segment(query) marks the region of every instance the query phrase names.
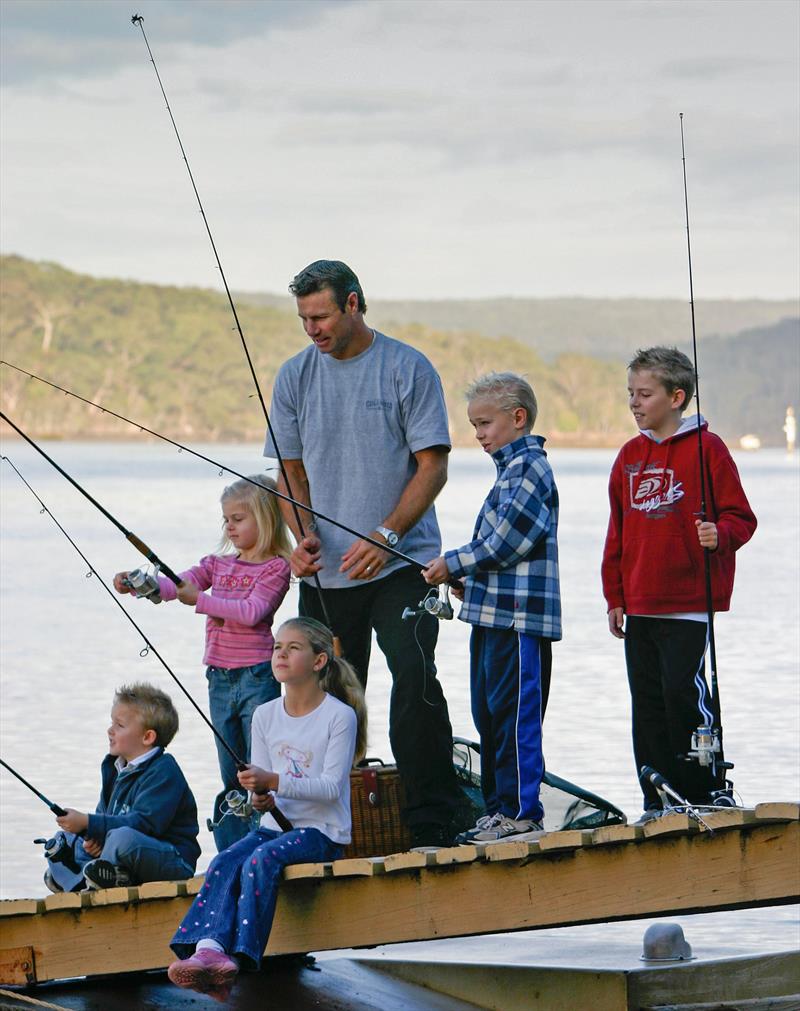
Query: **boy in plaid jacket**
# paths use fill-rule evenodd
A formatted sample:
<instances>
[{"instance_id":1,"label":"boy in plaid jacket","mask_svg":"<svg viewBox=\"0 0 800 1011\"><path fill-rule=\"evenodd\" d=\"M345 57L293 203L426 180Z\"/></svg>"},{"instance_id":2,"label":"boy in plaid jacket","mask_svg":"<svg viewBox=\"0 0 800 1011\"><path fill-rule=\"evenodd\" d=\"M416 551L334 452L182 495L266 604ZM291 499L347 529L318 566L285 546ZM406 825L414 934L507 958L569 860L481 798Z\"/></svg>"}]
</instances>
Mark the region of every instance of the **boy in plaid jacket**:
<instances>
[{"instance_id":1,"label":"boy in plaid jacket","mask_svg":"<svg viewBox=\"0 0 800 1011\"><path fill-rule=\"evenodd\" d=\"M430 562L422 574L432 586L454 578L463 580L463 604L459 618L471 624L471 710L481 743L481 780L486 812L473 829L459 837L460 841L497 841L517 838L542 828L543 811L539 796L544 767L542 752L542 655L549 657L550 641L562 638L557 541L558 495L552 471L543 448L544 438L530 434L538 413L532 386L512 373L491 373L472 384L466 392L469 419L484 451L492 455L498 476L477 518L472 541Z\"/></svg>"}]
</instances>

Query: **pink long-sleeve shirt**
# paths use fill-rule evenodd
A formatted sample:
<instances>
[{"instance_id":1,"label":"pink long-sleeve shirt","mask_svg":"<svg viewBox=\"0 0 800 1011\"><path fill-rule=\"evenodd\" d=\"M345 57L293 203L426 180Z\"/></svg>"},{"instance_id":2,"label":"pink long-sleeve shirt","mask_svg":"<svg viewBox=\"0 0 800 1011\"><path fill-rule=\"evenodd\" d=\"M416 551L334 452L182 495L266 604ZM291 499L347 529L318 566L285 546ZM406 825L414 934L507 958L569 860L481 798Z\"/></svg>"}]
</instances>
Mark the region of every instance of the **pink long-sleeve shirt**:
<instances>
[{"instance_id":1,"label":"pink long-sleeve shirt","mask_svg":"<svg viewBox=\"0 0 800 1011\"><path fill-rule=\"evenodd\" d=\"M195 566L179 574L182 581L191 580L201 591L195 607L196 612L207 616L204 664L225 668L240 668L271 660L274 646L272 620L288 589L291 569L286 559L275 557L263 562L246 562L233 555L207 555ZM158 576L162 600L174 600L177 596L176 587L169 579Z\"/></svg>"}]
</instances>

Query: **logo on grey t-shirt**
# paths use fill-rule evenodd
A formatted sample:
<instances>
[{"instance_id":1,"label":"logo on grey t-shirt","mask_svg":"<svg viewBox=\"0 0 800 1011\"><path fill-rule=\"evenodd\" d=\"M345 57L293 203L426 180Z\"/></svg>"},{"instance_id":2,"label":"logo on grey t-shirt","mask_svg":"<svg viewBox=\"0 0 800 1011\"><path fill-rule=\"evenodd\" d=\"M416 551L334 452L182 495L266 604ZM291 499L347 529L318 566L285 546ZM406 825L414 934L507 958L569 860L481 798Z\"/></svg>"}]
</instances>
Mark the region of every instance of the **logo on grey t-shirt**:
<instances>
[{"instance_id":1,"label":"logo on grey t-shirt","mask_svg":"<svg viewBox=\"0 0 800 1011\"><path fill-rule=\"evenodd\" d=\"M378 410L387 411L393 409L393 401L382 399L369 399L365 401L365 406L367 410Z\"/></svg>"}]
</instances>

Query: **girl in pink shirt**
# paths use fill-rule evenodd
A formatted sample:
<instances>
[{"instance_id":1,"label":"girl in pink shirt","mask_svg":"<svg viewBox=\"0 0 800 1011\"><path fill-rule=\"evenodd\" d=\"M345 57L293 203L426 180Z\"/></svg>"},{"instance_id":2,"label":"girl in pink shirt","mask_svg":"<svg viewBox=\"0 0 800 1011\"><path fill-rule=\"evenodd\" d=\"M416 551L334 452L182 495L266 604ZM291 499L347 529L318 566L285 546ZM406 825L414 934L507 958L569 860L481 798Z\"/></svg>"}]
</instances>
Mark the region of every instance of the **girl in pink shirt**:
<instances>
[{"instance_id":1,"label":"girl in pink shirt","mask_svg":"<svg viewBox=\"0 0 800 1011\"><path fill-rule=\"evenodd\" d=\"M158 576L161 599L178 600L206 617L205 663L212 723L235 753L249 762L251 721L256 707L279 696L280 688L271 671L273 645L272 620L288 589L290 576L288 532L278 507L275 482L262 474L239 480L225 488L221 497L224 530L218 554L206 555L194 567L179 574L183 584L178 587L164 577ZM221 806L228 791L238 789L235 763L227 751L216 741L223 786L214 804L215 842L220 851L247 834L251 827L245 819L230 816L221 821ZM114 579L115 589L121 593L132 592L125 582L129 572L119 572Z\"/></svg>"}]
</instances>

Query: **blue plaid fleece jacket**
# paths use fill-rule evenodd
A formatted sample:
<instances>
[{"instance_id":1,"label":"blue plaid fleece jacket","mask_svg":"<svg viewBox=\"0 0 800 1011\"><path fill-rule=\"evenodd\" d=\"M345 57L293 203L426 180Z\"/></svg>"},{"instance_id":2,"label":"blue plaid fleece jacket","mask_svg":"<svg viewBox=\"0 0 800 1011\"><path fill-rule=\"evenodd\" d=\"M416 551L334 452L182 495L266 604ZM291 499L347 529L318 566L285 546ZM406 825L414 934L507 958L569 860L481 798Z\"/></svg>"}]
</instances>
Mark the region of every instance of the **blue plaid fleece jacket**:
<instances>
[{"instance_id":1,"label":"blue plaid fleece jacket","mask_svg":"<svg viewBox=\"0 0 800 1011\"><path fill-rule=\"evenodd\" d=\"M499 628L514 627L517 631L553 640L561 640L561 613L557 546L558 494L552 471L544 450L543 437L527 435L504 446L491 455L497 467L497 479L479 513L471 542L444 555L450 575L466 578L464 600L459 618L471 624Z\"/></svg>"}]
</instances>

